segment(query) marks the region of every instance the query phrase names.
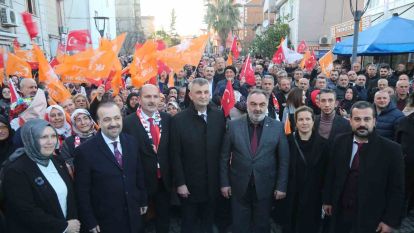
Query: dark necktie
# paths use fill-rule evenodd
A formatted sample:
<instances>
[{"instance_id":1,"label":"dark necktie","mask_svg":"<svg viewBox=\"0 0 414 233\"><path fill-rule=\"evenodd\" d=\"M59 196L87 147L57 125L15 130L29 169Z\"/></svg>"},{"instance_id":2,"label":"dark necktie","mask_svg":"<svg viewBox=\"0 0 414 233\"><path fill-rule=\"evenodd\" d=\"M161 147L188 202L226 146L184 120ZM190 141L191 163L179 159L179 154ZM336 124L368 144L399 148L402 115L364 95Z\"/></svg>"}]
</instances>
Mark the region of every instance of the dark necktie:
<instances>
[{"instance_id":1,"label":"dark necktie","mask_svg":"<svg viewBox=\"0 0 414 233\"><path fill-rule=\"evenodd\" d=\"M360 169L359 168L359 157L360 151L364 143L355 142L357 145L357 150L354 156L353 160L351 164L351 169L356 170Z\"/></svg>"},{"instance_id":2,"label":"dark necktie","mask_svg":"<svg viewBox=\"0 0 414 233\"><path fill-rule=\"evenodd\" d=\"M114 149L114 155L116 160L120 166L121 168L123 164L122 158L122 155L118 149L117 146L117 141L113 142L112 142Z\"/></svg>"},{"instance_id":3,"label":"dark necktie","mask_svg":"<svg viewBox=\"0 0 414 233\"><path fill-rule=\"evenodd\" d=\"M254 125L253 128L253 133L251 139L251 148L252 154L253 156L257 153L256 152L258 145L257 127L257 125Z\"/></svg>"},{"instance_id":4,"label":"dark necktie","mask_svg":"<svg viewBox=\"0 0 414 233\"><path fill-rule=\"evenodd\" d=\"M148 120L150 124L150 131L153 142L154 145L156 149L158 149L159 141L160 140L158 131L154 123L154 119L152 118L148 118Z\"/></svg>"},{"instance_id":5,"label":"dark necktie","mask_svg":"<svg viewBox=\"0 0 414 233\"><path fill-rule=\"evenodd\" d=\"M200 117L206 122L207 122L206 115L207 114L200 114Z\"/></svg>"}]
</instances>

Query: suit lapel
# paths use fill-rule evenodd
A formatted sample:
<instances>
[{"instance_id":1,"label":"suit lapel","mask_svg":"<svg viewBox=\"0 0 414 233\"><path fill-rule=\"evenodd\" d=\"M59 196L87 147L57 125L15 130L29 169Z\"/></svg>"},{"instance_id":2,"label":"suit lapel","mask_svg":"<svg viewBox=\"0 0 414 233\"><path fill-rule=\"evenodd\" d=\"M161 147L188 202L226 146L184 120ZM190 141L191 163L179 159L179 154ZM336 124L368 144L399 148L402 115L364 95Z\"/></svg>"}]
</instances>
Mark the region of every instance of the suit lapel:
<instances>
[{"instance_id":1,"label":"suit lapel","mask_svg":"<svg viewBox=\"0 0 414 233\"><path fill-rule=\"evenodd\" d=\"M26 161L28 169L27 171L35 185L36 185L38 189L43 195L40 195L44 198L43 200L48 203L49 203L50 208L54 208L57 212L57 213L61 215L62 219L64 217L63 213L59 204L59 201L56 193L51 185L47 179L40 170L35 162L31 161L28 157L26 157L27 161ZM58 170L59 170L57 166L56 168Z\"/></svg>"},{"instance_id":2,"label":"suit lapel","mask_svg":"<svg viewBox=\"0 0 414 233\"><path fill-rule=\"evenodd\" d=\"M120 137L120 141L122 149L122 159L123 169L127 170L126 169L128 168L127 164L129 164L129 158L131 154L131 152L129 150L130 147L128 145L129 142L127 140L125 136L126 135L121 134ZM127 173L127 171L124 172Z\"/></svg>"},{"instance_id":3,"label":"suit lapel","mask_svg":"<svg viewBox=\"0 0 414 233\"><path fill-rule=\"evenodd\" d=\"M153 148L152 147L152 143L148 136L148 134L141 122L139 118L137 116L138 125L138 129L143 136L144 134L144 137L145 143L144 143L147 149L154 152ZM161 141L160 139L160 143L161 145ZM161 122L162 124L162 121Z\"/></svg>"},{"instance_id":4,"label":"suit lapel","mask_svg":"<svg viewBox=\"0 0 414 233\"><path fill-rule=\"evenodd\" d=\"M107 144L105 142L102 135L102 132L99 132L97 136L99 147L102 152L103 152L104 156L108 158L109 160L113 162L115 166L116 166L120 169L122 169L119 165L115 158L114 154L112 152L109 148ZM122 144L121 145L122 147Z\"/></svg>"},{"instance_id":5,"label":"suit lapel","mask_svg":"<svg viewBox=\"0 0 414 233\"><path fill-rule=\"evenodd\" d=\"M248 129L248 121L246 116L243 116L243 120L240 121L240 124L242 124L240 128L242 132L241 131L241 135L245 142L244 143L247 147L249 153L248 153L250 158L251 158L252 152L250 144L250 137Z\"/></svg>"}]
</instances>

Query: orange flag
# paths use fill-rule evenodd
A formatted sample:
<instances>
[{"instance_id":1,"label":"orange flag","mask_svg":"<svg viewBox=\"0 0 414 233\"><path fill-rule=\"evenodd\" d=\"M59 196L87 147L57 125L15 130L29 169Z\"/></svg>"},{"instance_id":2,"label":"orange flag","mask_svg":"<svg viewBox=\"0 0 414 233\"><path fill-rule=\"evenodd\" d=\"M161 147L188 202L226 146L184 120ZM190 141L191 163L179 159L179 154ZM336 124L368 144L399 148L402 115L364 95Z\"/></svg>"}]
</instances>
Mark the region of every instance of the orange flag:
<instances>
[{"instance_id":1,"label":"orange flag","mask_svg":"<svg viewBox=\"0 0 414 233\"><path fill-rule=\"evenodd\" d=\"M204 35L193 39L184 41L180 44L176 46L165 49L157 52L156 54L157 58L163 62L175 72L177 73L183 66L187 64L197 66L201 58L208 40L208 35Z\"/></svg>"},{"instance_id":2,"label":"orange flag","mask_svg":"<svg viewBox=\"0 0 414 233\"><path fill-rule=\"evenodd\" d=\"M333 68L333 63L334 57L332 51L327 52L322 58L319 59L319 64L321 67L321 69L322 73L323 73L329 77L330 76L330 72Z\"/></svg>"},{"instance_id":3,"label":"orange flag","mask_svg":"<svg viewBox=\"0 0 414 233\"><path fill-rule=\"evenodd\" d=\"M304 55L303 59L301 61L300 65L301 69L304 69L305 67L306 62L311 56L310 52L311 51L307 50Z\"/></svg>"},{"instance_id":4,"label":"orange flag","mask_svg":"<svg viewBox=\"0 0 414 233\"><path fill-rule=\"evenodd\" d=\"M55 101L59 103L64 101L70 98L72 96L59 79L55 72L48 62L44 56L43 52L35 43L34 46L34 51L36 55L39 62L39 81L45 83L50 97Z\"/></svg>"},{"instance_id":5,"label":"orange flag","mask_svg":"<svg viewBox=\"0 0 414 233\"><path fill-rule=\"evenodd\" d=\"M168 84L168 88L174 87L175 85L174 72L172 71L169 76Z\"/></svg>"},{"instance_id":6,"label":"orange flag","mask_svg":"<svg viewBox=\"0 0 414 233\"><path fill-rule=\"evenodd\" d=\"M292 133L290 120L288 116L287 118L284 125L284 130L286 135L288 135Z\"/></svg>"},{"instance_id":7,"label":"orange flag","mask_svg":"<svg viewBox=\"0 0 414 233\"><path fill-rule=\"evenodd\" d=\"M19 57L11 53L8 53L8 59L6 65L6 76L15 76L27 78L32 78L32 71L30 65L25 61Z\"/></svg>"},{"instance_id":8,"label":"orange flag","mask_svg":"<svg viewBox=\"0 0 414 233\"><path fill-rule=\"evenodd\" d=\"M154 55L157 50L157 43L153 41L148 40L139 49L135 50L133 62L131 64L129 71L131 75L131 80L134 87L138 88L145 84L149 80L153 77L157 75L157 60Z\"/></svg>"},{"instance_id":9,"label":"orange flag","mask_svg":"<svg viewBox=\"0 0 414 233\"><path fill-rule=\"evenodd\" d=\"M233 64L233 60L232 53L229 53L227 61L227 66L231 66Z\"/></svg>"},{"instance_id":10,"label":"orange flag","mask_svg":"<svg viewBox=\"0 0 414 233\"><path fill-rule=\"evenodd\" d=\"M63 102L71 98L71 95L64 85L58 79L57 81L53 81L47 84L47 88L49 96L54 100L59 103Z\"/></svg>"},{"instance_id":11,"label":"orange flag","mask_svg":"<svg viewBox=\"0 0 414 233\"><path fill-rule=\"evenodd\" d=\"M121 49L126 37L126 33L122 33L122 34L118 36L113 40L108 40L104 38L102 39L101 40L100 48L108 49L112 49L113 52L117 54L119 53Z\"/></svg>"},{"instance_id":12,"label":"orange flag","mask_svg":"<svg viewBox=\"0 0 414 233\"><path fill-rule=\"evenodd\" d=\"M34 63L38 62L36 55L35 55L33 50L16 50L14 54L27 62L31 62Z\"/></svg>"}]
</instances>

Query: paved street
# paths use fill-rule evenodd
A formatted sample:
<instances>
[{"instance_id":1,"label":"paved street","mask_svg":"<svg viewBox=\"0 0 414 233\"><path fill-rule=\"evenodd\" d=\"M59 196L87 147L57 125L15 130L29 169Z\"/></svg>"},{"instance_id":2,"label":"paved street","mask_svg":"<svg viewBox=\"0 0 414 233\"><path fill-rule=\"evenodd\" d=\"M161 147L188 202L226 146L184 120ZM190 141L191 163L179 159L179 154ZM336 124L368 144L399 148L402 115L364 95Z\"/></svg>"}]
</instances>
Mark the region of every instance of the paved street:
<instances>
[{"instance_id":1,"label":"paved street","mask_svg":"<svg viewBox=\"0 0 414 233\"><path fill-rule=\"evenodd\" d=\"M394 233L414 233L414 211L411 211L411 212L408 217L407 217L403 220L401 228L395 231ZM172 222L170 233L180 233L179 220L178 218L174 218ZM282 232L280 228L280 227L273 223L272 224L272 229L271 233L280 233ZM155 233L155 231L151 230L152 231L148 231L145 233Z\"/></svg>"}]
</instances>

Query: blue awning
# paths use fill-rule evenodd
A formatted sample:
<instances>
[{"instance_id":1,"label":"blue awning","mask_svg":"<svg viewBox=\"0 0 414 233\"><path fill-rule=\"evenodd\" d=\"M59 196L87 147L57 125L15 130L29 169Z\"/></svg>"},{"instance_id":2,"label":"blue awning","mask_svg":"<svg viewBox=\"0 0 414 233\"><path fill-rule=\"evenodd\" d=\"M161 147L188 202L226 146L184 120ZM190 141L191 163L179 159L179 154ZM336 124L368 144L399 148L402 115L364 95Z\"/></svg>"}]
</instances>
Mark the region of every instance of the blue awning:
<instances>
[{"instance_id":1,"label":"blue awning","mask_svg":"<svg viewBox=\"0 0 414 233\"><path fill-rule=\"evenodd\" d=\"M407 53L414 53L414 20L405 19L398 16L394 16L383 22L373 26L359 33L359 39L357 49L357 55L364 56L383 55ZM337 55L352 56L353 40L353 36L335 45L333 53Z\"/></svg>"}]
</instances>

